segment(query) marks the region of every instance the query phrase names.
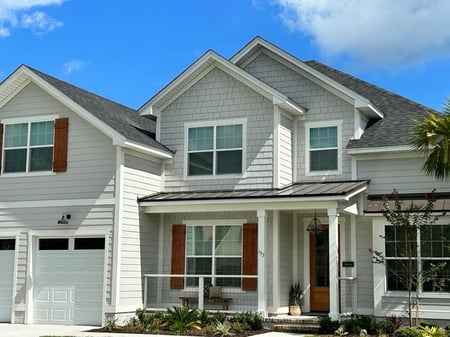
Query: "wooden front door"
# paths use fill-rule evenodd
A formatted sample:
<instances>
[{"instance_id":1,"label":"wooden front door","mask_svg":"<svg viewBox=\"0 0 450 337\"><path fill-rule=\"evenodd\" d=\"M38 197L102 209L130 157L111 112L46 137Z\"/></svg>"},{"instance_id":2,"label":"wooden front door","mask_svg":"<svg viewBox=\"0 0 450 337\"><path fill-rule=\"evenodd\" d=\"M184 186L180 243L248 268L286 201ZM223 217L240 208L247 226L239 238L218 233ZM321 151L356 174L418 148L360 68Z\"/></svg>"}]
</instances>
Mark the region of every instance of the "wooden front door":
<instances>
[{"instance_id":1,"label":"wooden front door","mask_svg":"<svg viewBox=\"0 0 450 337\"><path fill-rule=\"evenodd\" d=\"M328 227L318 234L310 234L310 276L311 284L310 291L311 296L310 300L312 312L329 312L329 244Z\"/></svg>"}]
</instances>

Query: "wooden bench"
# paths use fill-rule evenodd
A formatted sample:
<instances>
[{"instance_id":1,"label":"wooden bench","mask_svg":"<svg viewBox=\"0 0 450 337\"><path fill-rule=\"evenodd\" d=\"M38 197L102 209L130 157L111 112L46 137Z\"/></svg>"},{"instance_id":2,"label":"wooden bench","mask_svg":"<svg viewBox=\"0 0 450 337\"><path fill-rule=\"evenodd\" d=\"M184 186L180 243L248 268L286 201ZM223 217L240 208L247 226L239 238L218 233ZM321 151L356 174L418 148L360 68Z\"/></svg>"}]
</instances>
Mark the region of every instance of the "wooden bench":
<instances>
[{"instance_id":1,"label":"wooden bench","mask_svg":"<svg viewBox=\"0 0 450 337\"><path fill-rule=\"evenodd\" d=\"M229 308L229 303L231 302L232 298L218 297L212 298L208 297L204 297L204 303L207 304L221 304L223 310L228 310ZM198 303L198 297L183 296L179 298L182 300L182 305L185 306L189 308L190 304L194 303Z\"/></svg>"}]
</instances>

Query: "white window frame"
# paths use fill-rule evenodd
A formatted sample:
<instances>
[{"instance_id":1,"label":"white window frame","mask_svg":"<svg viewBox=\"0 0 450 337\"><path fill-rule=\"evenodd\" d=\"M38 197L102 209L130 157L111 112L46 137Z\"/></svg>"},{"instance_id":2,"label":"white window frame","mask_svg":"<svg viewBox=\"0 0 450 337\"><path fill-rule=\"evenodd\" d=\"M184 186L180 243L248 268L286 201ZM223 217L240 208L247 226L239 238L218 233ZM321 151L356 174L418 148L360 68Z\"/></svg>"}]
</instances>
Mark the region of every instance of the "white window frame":
<instances>
[{"instance_id":1,"label":"white window frame","mask_svg":"<svg viewBox=\"0 0 450 337\"><path fill-rule=\"evenodd\" d=\"M335 120L331 121L307 122L305 124L305 176L321 176L325 175L334 174L332 175L342 174L342 120ZM315 171L311 171L310 166L310 130L313 128L322 128L324 127L337 127L337 170L329 170ZM323 150L330 149L336 149L334 148L323 148Z\"/></svg>"},{"instance_id":2,"label":"white window frame","mask_svg":"<svg viewBox=\"0 0 450 337\"><path fill-rule=\"evenodd\" d=\"M2 151L1 172L0 178L10 177L31 176L53 175L55 174L52 169L47 171L29 171L30 159L29 157L30 149L33 148L30 144L30 139L31 123L46 122L51 122L55 123L55 120L59 118L59 115L48 115L44 116L37 116L14 118L9 118L0 120L4 127L3 136L3 148L0 150ZM28 125L27 145L26 146L27 151L26 166L26 171L22 172L4 172L5 150L5 144L4 140L6 131L6 125L22 124L20 123L27 123ZM51 147L55 148L54 147L54 138ZM44 147L43 145L38 147Z\"/></svg>"},{"instance_id":3,"label":"white window frame","mask_svg":"<svg viewBox=\"0 0 450 337\"><path fill-rule=\"evenodd\" d=\"M213 243L214 245L215 229L218 226L240 226L242 230L244 224L248 222L247 219L214 219L212 220L186 220L182 222L186 225L186 228L190 226L200 226L213 227ZM215 285L215 279L218 276L213 274L213 270L215 270L215 258L216 258L215 254L212 254L212 264L211 275L215 275L210 278ZM187 236L186 234L185 257L185 269L187 272L187 261L188 257L187 250ZM198 289L198 287L191 286L187 286L186 289ZM243 248L242 246L241 255L241 274L242 272L242 260ZM237 287L225 286L224 288L234 289L238 289ZM185 280L185 284L187 284L187 280Z\"/></svg>"},{"instance_id":4,"label":"white window frame","mask_svg":"<svg viewBox=\"0 0 450 337\"><path fill-rule=\"evenodd\" d=\"M450 264L450 257L432 257L422 256L421 251L422 240L421 235L420 229L418 227L416 237L417 248L416 257L412 260L416 261L418 270L420 272L422 272L423 265L424 261L445 261ZM386 244L386 226L394 227L390 224L385 224L384 233L385 238L383 250L384 254L384 258L386 262L384 266L385 289L386 293L395 294L404 294L408 291L404 290L388 290L388 278L387 261L405 260L409 259L407 257L403 257L387 256L385 244ZM423 284L421 284L418 290L419 294L421 294L427 297L439 296L443 296L447 297L450 296L450 292L440 291L437 292L433 291L423 291ZM440 221L430 226L450 226L448 222Z\"/></svg>"},{"instance_id":5,"label":"white window frame","mask_svg":"<svg viewBox=\"0 0 450 337\"><path fill-rule=\"evenodd\" d=\"M231 119L211 121L206 121L188 122L184 124L184 178L190 180L218 179L229 178L241 178L245 176L246 158L246 149L247 127L247 118L242 118L240 119ZM238 124L242 125L242 164L241 173L237 174L232 173L230 174L216 174L216 156L217 152L216 145L216 127L219 126L235 125ZM214 129L213 149L211 150L213 153L213 173L210 175L193 175L195 176L188 175L188 136L190 128L197 128L199 127L213 127Z\"/></svg>"}]
</instances>

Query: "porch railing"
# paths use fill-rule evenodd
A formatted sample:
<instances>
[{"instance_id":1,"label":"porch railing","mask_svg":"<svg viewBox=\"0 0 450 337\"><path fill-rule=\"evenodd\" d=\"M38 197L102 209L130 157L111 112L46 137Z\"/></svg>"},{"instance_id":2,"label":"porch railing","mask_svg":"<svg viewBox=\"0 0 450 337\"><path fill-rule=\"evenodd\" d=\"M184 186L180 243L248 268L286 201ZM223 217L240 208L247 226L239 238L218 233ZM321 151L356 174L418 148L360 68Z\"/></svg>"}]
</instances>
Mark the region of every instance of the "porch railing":
<instances>
[{"instance_id":1,"label":"porch railing","mask_svg":"<svg viewBox=\"0 0 450 337\"><path fill-rule=\"evenodd\" d=\"M157 310L165 309L182 304L182 297L196 298L196 307L201 310L205 309L216 310L220 310L223 308L215 302L211 305L206 297L205 299L205 280L212 280L213 284L218 279L257 279L257 275L216 275L168 274L143 274L144 294L143 303L145 308ZM221 286L222 298L231 298L228 310L235 311L257 311L257 290L253 291L242 290L240 286ZM170 289L170 278L184 278L184 289ZM186 279L194 280L195 286L186 286Z\"/></svg>"}]
</instances>

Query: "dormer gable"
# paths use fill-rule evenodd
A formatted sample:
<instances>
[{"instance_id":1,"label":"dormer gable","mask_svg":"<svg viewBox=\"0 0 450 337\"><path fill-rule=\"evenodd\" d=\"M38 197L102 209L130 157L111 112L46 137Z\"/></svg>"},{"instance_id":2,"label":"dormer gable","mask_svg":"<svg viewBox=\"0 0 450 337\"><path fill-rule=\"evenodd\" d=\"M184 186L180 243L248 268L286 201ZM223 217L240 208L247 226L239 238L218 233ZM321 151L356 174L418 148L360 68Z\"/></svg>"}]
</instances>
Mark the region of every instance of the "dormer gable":
<instances>
[{"instance_id":1,"label":"dormer gable","mask_svg":"<svg viewBox=\"0 0 450 337\"><path fill-rule=\"evenodd\" d=\"M380 119L384 117L384 113L372 102L368 98L361 95L313 68L309 66L307 62L302 61L260 37L256 37L233 56L230 58L230 62L243 69L248 64L262 54L265 54L281 63L285 66L302 76L310 80L321 87L343 99L354 106L362 115L362 119Z\"/></svg>"},{"instance_id":2,"label":"dormer gable","mask_svg":"<svg viewBox=\"0 0 450 337\"><path fill-rule=\"evenodd\" d=\"M252 89L271 101L277 106L292 115L299 116L305 113L306 109L299 104L280 92L261 81L230 62L212 50L209 50L169 84L143 105L139 110L141 115L157 115L163 110L212 70L218 68L235 79Z\"/></svg>"}]
</instances>

